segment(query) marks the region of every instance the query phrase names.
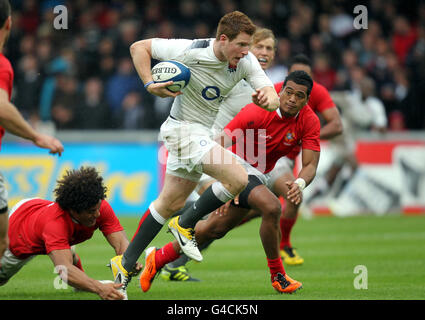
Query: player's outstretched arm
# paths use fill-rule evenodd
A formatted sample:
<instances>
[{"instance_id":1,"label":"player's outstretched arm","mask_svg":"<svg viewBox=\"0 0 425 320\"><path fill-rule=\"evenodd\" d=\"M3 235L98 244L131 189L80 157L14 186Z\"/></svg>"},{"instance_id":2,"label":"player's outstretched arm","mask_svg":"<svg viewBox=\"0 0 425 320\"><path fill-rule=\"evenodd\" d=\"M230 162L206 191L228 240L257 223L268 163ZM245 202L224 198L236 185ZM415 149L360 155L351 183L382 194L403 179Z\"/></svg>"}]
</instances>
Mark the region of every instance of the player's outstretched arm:
<instances>
[{"instance_id":1,"label":"player's outstretched arm","mask_svg":"<svg viewBox=\"0 0 425 320\"><path fill-rule=\"evenodd\" d=\"M314 178L315 177L320 156L320 152L307 149L302 149L302 168L298 175L298 178L294 181L290 181L286 182L289 189L287 194L288 200L296 204L297 205L301 203L302 199L302 192L305 187L309 185Z\"/></svg>"},{"instance_id":2,"label":"player's outstretched arm","mask_svg":"<svg viewBox=\"0 0 425 320\"><path fill-rule=\"evenodd\" d=\"M260 89L256 89L256 90L252 95L252 99L253 103L264 109L268 111L275 111L279 106L279 98L274 87L268 86L267 86Z\"/></svg>"},{"instance_id":3,"label":"player's outstretched arm","mask_svg":"<svg viewBox=\"0 0 425 320\"><path fill-rule=\"evenodd\" d=\"M70 249L64 249L62 250L53 250L48 254L54 265L58 267L59 275L62 279L64 281L75 288L86 291L98 294L103 300L121 300L125 298L118 290L123 284L107 283L105 284L89 277L82 271L80 269L73 265L72 253Z\"/></svg>"},{"instance_id":4,"label":"player's outstretched arm","mask_svg":"<svg viewBox=\"0 0 425 320\"><path fill-rule=\"evenodd\" d=\"M127 248L129 244L129 242L124 231L117 231L119 232L114 232L109 234L105 236L108 242L114 249L116 253L116 255L120 255L124 253Z\"/></svg>"},{"instance_id":5,"label":"player's outstretched arm","mask_svg":"<svg viewBox=\"0 0 425 320\"><path fill-rule=\"evenodd\" d=\"M152 39L147 39L145 40L141 40L134 43L130 46L130 53L136 70L140 78L143 82L147 91L152 94L161 97L175 97L181 94L181 92L172 92L166 88L174 83L171 81L163 83L154 83L151 71L152 47Z\"/></svg>"},{"instance_id":6,"label":"player's outstretched arm","mask_svg":"<svg viewBox=\"0 0 425 320\"><path fill-rule=\"evenodd\" d=\"M9 102L7 92L0 88L0 125L7 131L15 135L31 141L39 147L49 149L51 154L57 154L61 155L64 150L62 143L56 138L40 133L33 129L30 125L22 116L15 106Z\"/></svg>"},{"instance_id":7,"label":"player's outstretched arm","mask_svg":"<svg viewBox=\"0 0 425 320\"><path fill-rule=\"evenodd\" d=\"M117 231L119 232L114 232L105 236L109 244L114 248L116 255L122 255L126 250L129 244L129 242L126 236L125 231ZM142 270L142 265L137 262L135 268L136 273Z\"/></svg>"}]
</instances>

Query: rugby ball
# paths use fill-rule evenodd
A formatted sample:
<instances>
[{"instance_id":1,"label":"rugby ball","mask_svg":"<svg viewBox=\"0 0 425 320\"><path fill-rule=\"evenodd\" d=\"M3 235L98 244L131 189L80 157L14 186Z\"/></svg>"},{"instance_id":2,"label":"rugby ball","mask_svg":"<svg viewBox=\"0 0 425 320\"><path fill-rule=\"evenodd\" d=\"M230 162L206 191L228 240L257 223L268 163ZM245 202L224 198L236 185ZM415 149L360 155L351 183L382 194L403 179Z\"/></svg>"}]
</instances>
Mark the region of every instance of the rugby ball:
<instances>
[{"instance_id":1,"label":"rugby ball","mask_svg":"<svg viewBox=\"0 0 425 320\"><path fill-rule=\"evenodd\" d=\"M191 74L190 70L187 66L182 63L172 60L167 61L163 61L155 65L151 70L153 79L155 83L161 83L169 81L173 81L174 83L166 88L173 92L177 92L181 90L186 87L190 80Z\"/></svg>"}]
</instances>

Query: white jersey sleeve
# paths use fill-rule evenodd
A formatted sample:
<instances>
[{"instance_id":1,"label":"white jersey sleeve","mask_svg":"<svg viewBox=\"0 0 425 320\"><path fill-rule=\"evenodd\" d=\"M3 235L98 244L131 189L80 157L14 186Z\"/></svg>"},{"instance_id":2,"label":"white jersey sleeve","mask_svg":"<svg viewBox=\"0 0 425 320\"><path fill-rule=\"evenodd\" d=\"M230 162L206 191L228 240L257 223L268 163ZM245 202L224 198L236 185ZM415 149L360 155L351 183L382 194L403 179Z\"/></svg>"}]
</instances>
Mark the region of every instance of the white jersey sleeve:
<instances>
[{"instance_id":1,"label":"white jersey sleeve","mask_svg":"<svg viewBox=\"0 0 425 320\"><path fill-rule=\"evenodd\" d=\"M264 87L269 86L273 87L273 84L266 74L262 68L255 55L248 51L248 55L240 61L241 67L246 67L246 74L244 78L250 85L254 89L260 89Z\"/></svg>"}]
</instances>

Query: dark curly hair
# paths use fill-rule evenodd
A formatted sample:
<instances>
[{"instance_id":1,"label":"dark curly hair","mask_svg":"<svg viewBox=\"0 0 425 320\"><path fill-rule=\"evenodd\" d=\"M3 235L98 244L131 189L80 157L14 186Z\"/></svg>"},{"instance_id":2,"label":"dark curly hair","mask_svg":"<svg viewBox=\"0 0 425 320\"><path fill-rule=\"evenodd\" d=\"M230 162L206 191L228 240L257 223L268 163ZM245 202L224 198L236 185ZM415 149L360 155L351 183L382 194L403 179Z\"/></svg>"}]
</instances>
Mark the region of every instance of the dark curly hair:
<instances>
[{"instance_id":1,"label":"dark curly hair","mask_svg":"<svg viewBox=\"0 0 425 320\"><path fill-rule=\"evenodd\" d=\"M75 169L67 171L65 175L61 179L57 181L57 185L54 191L56 198L55 200L62 209L67 211L72 210L76 211L78 213L93 208L101 200L105 199L107 189L103 184L103 179L96 170L94 167L82 167L76 171Z\"/></svg>"}]
</instances>

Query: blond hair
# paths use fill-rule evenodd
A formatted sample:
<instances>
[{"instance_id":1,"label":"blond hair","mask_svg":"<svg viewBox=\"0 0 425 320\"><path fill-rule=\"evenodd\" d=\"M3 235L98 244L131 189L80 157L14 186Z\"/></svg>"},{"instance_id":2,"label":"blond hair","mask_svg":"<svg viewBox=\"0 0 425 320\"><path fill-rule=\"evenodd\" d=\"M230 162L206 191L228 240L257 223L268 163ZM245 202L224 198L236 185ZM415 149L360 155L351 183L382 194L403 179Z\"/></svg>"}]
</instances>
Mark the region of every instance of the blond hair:
<instances>
[{"instance_id":1,"label":"blond hair","mask_svg":"<svg viewBox=\"0 0 425 320\"><path fill-rule=\"evenodd\" d=\"M274 48L276 48L276 39L272 30L265 28L257 28L253 36L253 39L252 44L255 44L266 39L270 38L273 40L274 44Z\"/></svg>"}]
</instances>

